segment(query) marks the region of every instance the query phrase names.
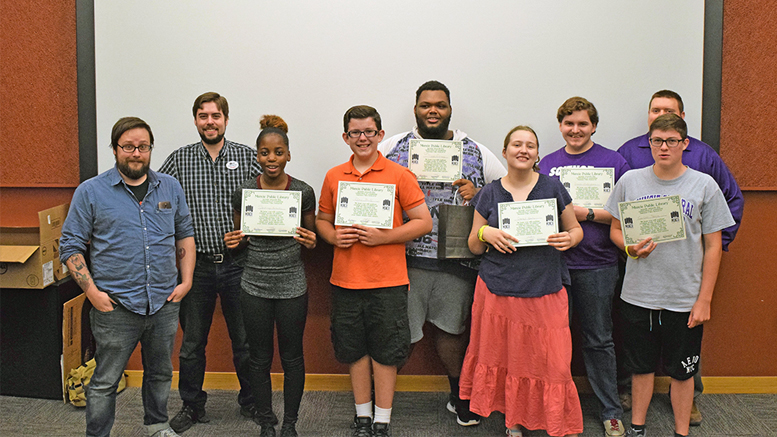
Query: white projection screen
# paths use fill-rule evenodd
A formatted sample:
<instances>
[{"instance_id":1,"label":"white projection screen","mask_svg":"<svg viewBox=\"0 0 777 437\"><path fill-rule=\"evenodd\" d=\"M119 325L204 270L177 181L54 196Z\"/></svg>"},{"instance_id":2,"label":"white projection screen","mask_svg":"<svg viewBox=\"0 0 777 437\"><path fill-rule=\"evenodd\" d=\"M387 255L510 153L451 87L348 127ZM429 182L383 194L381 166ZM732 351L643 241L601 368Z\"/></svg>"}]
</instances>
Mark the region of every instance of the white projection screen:
<instances>
[{"instance_id":1,"label":"white projection screen","mask_svg":"<svg viewBox=\"0 0 777 437\"><path fill-rule=\"evenodd\" d=\"M199 140L190 111L194 100L202 92L217 91L229 100L230 112L227 139L254 146L262 114L278 114L289 123L292 158L286 171L319 190L326 170L348 159L351 152L341 138L343 113L352 105L367 104L379 109L387 136L412 129L415 90L426 80L439 80L451 88L452 128L459 128L500 156L505 133L517 124L530 124L539 134L541 156L564 146L554 114L566 98L579 95L595 103L601 117L594 141L616 150L625 140L646 132L647 107L651 93L668 87L683 96L690 135L700 136L704 31L704 1L660 0L645 2L610 0L505 1L501 0L356 1L352 0L229 1L177 0L94 1L96 100L99 172L109 169L115 162L109 145L110 129L118 118L132 114L148 121L156 136L151 168L157 169L172 150Z\"/></svg>"}]
</instances>

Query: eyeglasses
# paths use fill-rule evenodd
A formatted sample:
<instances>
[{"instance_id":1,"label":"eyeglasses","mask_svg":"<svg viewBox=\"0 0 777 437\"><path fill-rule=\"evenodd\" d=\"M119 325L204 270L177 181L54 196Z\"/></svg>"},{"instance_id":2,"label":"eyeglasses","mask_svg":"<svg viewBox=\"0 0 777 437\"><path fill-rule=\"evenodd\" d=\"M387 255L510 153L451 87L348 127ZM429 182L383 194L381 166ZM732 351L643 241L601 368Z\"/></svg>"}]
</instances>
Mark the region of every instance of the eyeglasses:
<instances>
[{"instance_id":1,"label":"eyeglasses","mask_svg":"<svg viewBox=\"0 0 777 437\"><path fill-rule=\"evenodd\" d=\"M122 149L124 152L129 153L133 153L136 149L140 151L140 153L146 153L150 152L153 148L153 145L144 144L142 145L137 146L126 144L128 145L119 145L118 147Z\"/></svg>"},{"instance_id":2,"label":"eyeglasses","mask_svg":"<svg viewBox=\"0 0 777 437\"><path fill-rule=\"evenodd\" d=\"M651 137L649 140L651 146L655 148L660 148L665 142L668 148L674 148L678 146L684 140L674 138L664 139Z\"/></svg>"},{"instance_id":3,"label":"eyeglasses","mask_svg":"<svg viewBox=\"0 0 777 437\"><path fill-rule=\"evenodd\" d=\"M369 129L368 130L362 131L355 130L351 131L348 131L347 134L350 138L358 139L363 133L365 137L370 138L375 137L378 133L380 131Z\"/></svg>"}]
</instances>

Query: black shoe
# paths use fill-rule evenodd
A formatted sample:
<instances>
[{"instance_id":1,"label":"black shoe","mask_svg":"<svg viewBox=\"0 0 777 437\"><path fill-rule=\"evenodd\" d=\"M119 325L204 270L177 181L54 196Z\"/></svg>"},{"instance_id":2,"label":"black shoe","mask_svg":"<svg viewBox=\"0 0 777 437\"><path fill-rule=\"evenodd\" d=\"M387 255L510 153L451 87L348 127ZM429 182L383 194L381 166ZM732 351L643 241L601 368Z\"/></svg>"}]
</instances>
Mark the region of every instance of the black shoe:
<instances>
[{"instance_id":1,"label":"black shoe","mask_svg":"<svg viewBox=\"0 0 777 437\"><path fill-rule=\"evenodd\" d=\"M258 410L257 411L254 407L253 412L252 420L259 426L264 427L268 425L273 426L277 425L279 422L277 417L274 412L270 413L272 414L269 418L265 416L261 416Z\"/></svg>"},{"instance_id":2,"label":"black shoe","mask_svg":"<svg viewBox=\"0 0 777 437\"><path fill-rule=\"evenodd\" d=\"M391 437L390 427L389 423L381 423L377 422L373 424L373 437Z\"/></svg>"},{"instance_id":3,"label":"black shoe","mask_svg":"<svg viewBox=\"0 0 777 437\"><path fill-rule=\"evenodd\" d=\"M448 403L446 406L447 410L457 415L457 423L461 426L475 426L480 424L481 416L474 413L469 410L469 400L456 399L451 395Z\"/></svg>"},{"instance_id":4,"label":"black shoe","mask_svg":"<svg viewBox=\"0 0 777 437\"><path fill-rule=\"evenodd\" d=\"M182 433L192 427L196 423L207 423L210 419L207 417L204 409L198 410L189 405L184 404L182 408L169 423L171 428L177 433Z\"/></svg>"},{"instance_id":5,"label":"black shoe","mask_svg":"<svg viewBox=\"0 0 777 437\"><path fill-rule=\"evenodd\" d=\"M247 418L252 418L255 416L256 412L256 408L255 404L249 404L245 405L241 405L240 410L241 415Z\"/></svg>"},{"instance_id":6,"label":"black shoe","mask_svg":"<svg viewBox=\"0 0 777 437\"><path fill-rule=\"evenodd\" d=\"M271 424L264 424L266 425L261 425L260 437L276 437L275 427Z\"/></svg>"},{"instance_id":7,"label":"black shoe","mask_svg":"<svg viewBox=\"0 0 777 437\"><path fill-rule=\"evenodd\" d=\"M298 437L298 434L295 428L295 423L289 422L284 422L281 428L281 437Z\"/></svg>"},{"instance_id":8,"label":"black shoe","mask_svg":"<svg viewBox=\"0 0 777 437\"><path fill-rule=\"evenodd\" d=\"M355 416L354 421L351 427L353 430L352 437L373 437L372 426L372 419L369 417L365 417Z\"/></svg>"}]
</instances>

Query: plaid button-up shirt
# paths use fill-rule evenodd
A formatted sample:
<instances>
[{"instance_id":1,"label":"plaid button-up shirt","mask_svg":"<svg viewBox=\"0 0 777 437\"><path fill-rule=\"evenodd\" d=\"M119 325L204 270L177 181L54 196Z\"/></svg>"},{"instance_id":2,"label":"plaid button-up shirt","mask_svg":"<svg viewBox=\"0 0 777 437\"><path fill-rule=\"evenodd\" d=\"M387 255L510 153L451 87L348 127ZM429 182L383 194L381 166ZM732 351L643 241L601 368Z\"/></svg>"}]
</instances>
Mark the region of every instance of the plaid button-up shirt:
<instances>
[{"instance_id":1,"label":"plaid button-up shirt","mask_svg":"<svg viewBox=\"0 0 777 437\"><path fill-rule=\"evenodd\" d=\"M214 162L201 142L182 147L173 152L164 162L159 171L175 177L182 185L193 219L196 249L198 253L210 254L223 253L225 249L223 238L225 233L234 229L231 199L233 193L243 181L255 177L262 172L256 158L256 151L248 146L225 140L224 145Z\"/></svg>"}]
</instances>

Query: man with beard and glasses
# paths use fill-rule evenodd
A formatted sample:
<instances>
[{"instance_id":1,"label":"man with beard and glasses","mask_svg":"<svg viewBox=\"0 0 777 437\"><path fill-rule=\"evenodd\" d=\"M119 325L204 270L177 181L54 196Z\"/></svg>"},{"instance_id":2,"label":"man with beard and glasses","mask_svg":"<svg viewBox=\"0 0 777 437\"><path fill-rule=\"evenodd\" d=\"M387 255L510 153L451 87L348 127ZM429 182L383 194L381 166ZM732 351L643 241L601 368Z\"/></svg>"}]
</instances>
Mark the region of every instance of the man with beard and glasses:
<instances>
[{"instance_id":1,"label":"man with beard and glasses","mask_svg":"<svg viewBox=\"0 0 777 437\"><path fill-rule=\"evenodd\" d=\"M242 416L253 418L255 410L253 394L249 384L249 353L240 305L242 264L226 249L223 236L234 229L231 200L233 193L243 181L257 176L260 172L255 149L227 140L223 137L230 117L227 99L213 91L197 96L192 109L195 125L202 141L175 150L159 170L176 178L181 183L192 212L197 259L191 291L181 304L180 320L183 336L179 357L179 392L183 402L182 410L170 421L175 432L183 432L196 423L210 421L205 412L207 393L202 389L206 365L205 351L218 295L232 344L233 360L240 386L238 401Z\"/></svg>"},{"instance_id":2,"label":"man with beard and glasses","mask_svg":"<svg viewBox=\"0 0 777 437\"><path fill-rule=\"evenodd\" d=\"M181 187L173 177L148 170L154 137L148 124L136 117L124 117L113 126L111 144L116 161L115 167L81 184L75 192L68 215L64 223L60 243L60 258L93 306L90 313L91 328L96 341L96 368L87 389L86 436L108 436L114 423L116 392L120 378L138 341L142 346L144 371L142 389L146 435L157 437L177 436L168 423L167 405L173 372L171 358L178 322L180 302L191 288L195 261L195 245L191 216ZM83 257L90 244L90 268ZM179 270L181 281L177 281Z\"/></svg>"},{"instance_id":3,"label":"man with beard and glasses","mask_svg":"<svg viewBox=\"0 0 777 437\"><path fill-rule=\"evenodd\" d=\"M416 128L409 132L398 134L382 142L378 148L388 159L407 167L410 139L448 140L461 141L463 145L462 178L451 183L418 181L433 219L433 228L431 232L406 244L407 262L409 279L408 302L408 311L411 334L411 342L413 346L423 338L423 324L429 320L436 351L446 369L451 389L450 400L446 408L457 416L457 422L463 426L479 425L481 417L469 411L468 401L461 400L458 395L459 378L468 340L465 334L466 321L470 313L477 274L476 265L471 262L437 259L438 242L439 204L456 204L457 190L463 201L469 201L485 185L505 175L506 171L498 159L489 149L469 138L466 133L459 130L448 130L452 112L449 88L437 81L429 81L420 86L416 92L416 102L414 109Z\"/></svg>"}]
</instances>

